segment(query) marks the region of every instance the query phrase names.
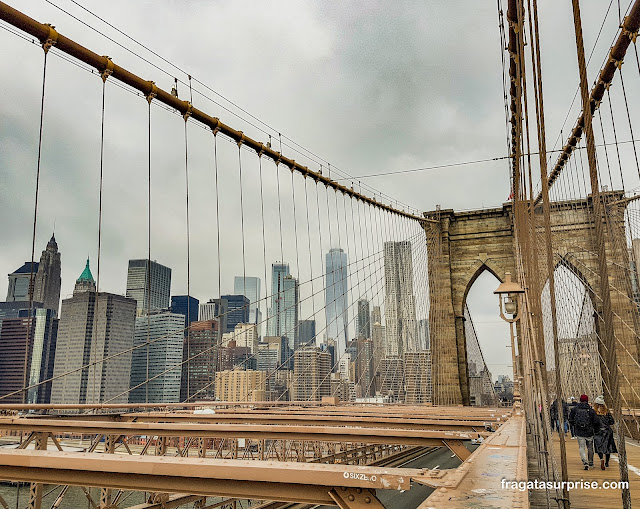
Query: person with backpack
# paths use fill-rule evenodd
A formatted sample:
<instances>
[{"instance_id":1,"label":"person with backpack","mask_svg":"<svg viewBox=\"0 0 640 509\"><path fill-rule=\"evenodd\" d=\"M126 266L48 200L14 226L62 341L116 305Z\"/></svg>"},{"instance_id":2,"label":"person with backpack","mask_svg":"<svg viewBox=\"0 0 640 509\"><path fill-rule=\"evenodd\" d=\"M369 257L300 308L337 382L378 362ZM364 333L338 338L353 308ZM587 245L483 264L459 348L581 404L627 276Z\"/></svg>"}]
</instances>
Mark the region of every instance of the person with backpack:
<instances>
[{"instance_id":1,"label":"person with backpack","mask_svg":"<svg viewBox=\"0 0 640 509\"><path fill-rule=\"evenodd\" d=\"M567 419L568 420L570 414L573 409L577 406L577 402L575 397L571 396L570 400L569 401L568 410L566 414L565 415ZM575 432L574 426L569 420L569 424L571 433L571 438L573 439L577 439Z\"/></svg>"},{"instance_id":2,"label":"person with backpack","mask_svg":"<svg viewBox=\"0 0 640 509\"><path fill-rule=\"evenodd\" d=\"M602 395L596 398L594 402L594 409L599 425L594 437L594 443L595 451L598 455L601 461L601 469L604 470L609 466L610 454L617 453L612 426L614 424L614 420L605 402Z\"/></svg>"},{"instance_id":3,"label":"person with backpack","mask_svg":"<svg viewBox=\"0 0 640 509\"><path fill-rule=\"evenodd\" d=\"M583 394L580 397L580 403L575 406L571 411L569 417L569 421L574 427L578 442L581 459L586 470L593 466L594 446L594 435L599 426L599 422L593 409L589 404L587 395Z\"/></svg>"}]
</instances>

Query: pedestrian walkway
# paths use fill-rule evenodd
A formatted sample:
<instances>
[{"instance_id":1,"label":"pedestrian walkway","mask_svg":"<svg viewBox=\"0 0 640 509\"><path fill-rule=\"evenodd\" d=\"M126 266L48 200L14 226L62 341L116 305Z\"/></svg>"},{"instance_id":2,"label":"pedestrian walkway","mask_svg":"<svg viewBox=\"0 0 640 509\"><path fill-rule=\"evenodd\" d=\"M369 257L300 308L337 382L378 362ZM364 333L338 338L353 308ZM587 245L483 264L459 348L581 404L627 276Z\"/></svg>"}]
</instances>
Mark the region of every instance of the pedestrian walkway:
<instances>
[{"instance_id":1,"label":"pedestrian walkway","mask_svg":"<svg viewBox=\"0 0 640 509\"><path fill-rule=\"evenodd\" d=\"M594 453L594 467L585 472L579 453L578 440L572 440L567 434L566 441L568 476L570 481L598 482L599 488L595 489L590 488L576 487L569 492L571 506L577 508L621 507L621 489L604 489L603 482L618 482L620 477L618 458L617 454L612 455L609 468L603 471L600 467L600 461L598 455ZM628 439L626 447L629 467L629 479L633 506L640 506L640 443ZM553 436L555 446L559 451L559 437L556 432Z\"/></svg>"}]
</instances>

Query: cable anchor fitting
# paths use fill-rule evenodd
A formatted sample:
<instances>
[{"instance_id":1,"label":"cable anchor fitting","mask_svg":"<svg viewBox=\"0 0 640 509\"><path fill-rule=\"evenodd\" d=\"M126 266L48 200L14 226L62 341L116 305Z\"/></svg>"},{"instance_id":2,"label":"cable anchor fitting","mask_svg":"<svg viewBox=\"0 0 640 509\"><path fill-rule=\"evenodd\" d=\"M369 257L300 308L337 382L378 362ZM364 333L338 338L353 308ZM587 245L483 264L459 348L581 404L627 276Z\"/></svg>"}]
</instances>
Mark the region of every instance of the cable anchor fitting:
<instances>
[{"instance_id":1,"label":"cable anchor fitting","mask_svg":"<svg viewBox=\"0 0 640 509\"><path fill-rule=\"evenodd\" d=\"M45 24L49 29L49 33L47 39L42 42L42 46L45 53L48 53L49 49L57 43L58 38L58 34L53 25L49 24Z\"/></svg>"},{"instance_id":2,"label":"cable anchor fitting","mask_svg":"<svg viewBox=\"0 0 640 509\"><path fill-rule=\"evenodd\" d=\"M113 71L115 66L111 59L107 56L103 56L103 58L107 59L107 64L105 68L100 74L101 79L105 82L109 76L113 74Z\"/></svg>"},{"instance_id":3,"label":"cable anchor fitting","mask_svg":"<svg viewBox=\"0 0 640 509\"><path fill-rule=\"evenodd\" d=\"M241 131L239 131L239 133L241 136L239 140L238 139L237 144L239 148L244 144L245 136L243 132Z\"/></svg>"},{"instance_id":4,"label":"cable anchor fitting","mask_svg":"<svg viewBox=\"0 0 640 509\"><path fill-rule=\"evenodd\" d=\"M190 102L186 101L185 102L187 106L186 111L183 115L183 118L186 123L188 119L192 114L192 105Z\"/></svg>"},{"instance_id":5,"label":"cable anchor fitting","mask_svg":"<svg viewBox=\"0 0 640 509\"><path fill-rule=\"evenodd\" d=\"M149 81L150 87L151 89L149 93L145 96L148 103L151 104L152 100L156 97L157 97L158 89L154 82L153 81Z\"/></svg>"},{"instance_id":6,"label":"cable anchor fitting","mask_svg":"<svg viewBox=\"0 0 640 509\"><path fill-rule=\"evenodd\" d=\"M622 34L628 36L635 45L638 34L638 29L634 32L632 32L628 29L626 27L628 20L629 16L625 16L622 23L620 26L622 30Z\"/></svg>"},{"instance_id":7,"label":"cable anchor fitting","mask_svg":"<svg viewBox=\"0 0 640 509\"><path fill-rule=\"evenodd\" d=\"M609 61L615 65L617 67L615 68L621 69L624 59L616 60L610 53L609 60Z\"/></svg>"}]
</instances>

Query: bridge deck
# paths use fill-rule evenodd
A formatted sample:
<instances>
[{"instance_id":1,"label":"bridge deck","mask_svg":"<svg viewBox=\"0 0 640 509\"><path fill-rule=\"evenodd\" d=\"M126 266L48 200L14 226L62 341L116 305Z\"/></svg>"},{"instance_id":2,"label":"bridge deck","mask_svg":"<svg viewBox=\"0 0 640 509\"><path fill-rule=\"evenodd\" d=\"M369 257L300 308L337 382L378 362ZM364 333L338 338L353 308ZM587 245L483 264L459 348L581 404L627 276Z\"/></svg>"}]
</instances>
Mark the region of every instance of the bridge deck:
<instances>
[{"instance_id":1,"label":"bridge deck","mask_svg":"<svg viewBox=\"0 0 640 509\"><path fill-rule=\"evenodd\" d=\"M501 488L501 479L526 479L526 446L524 417L517 413L489 438L454 472L442 478L442 482L424 482L437 488L432 494L419 508L428 509L499 508L518 509L528 507L528 497L526 492Z\"/></svg>"},{"instance_id":2,"label":"bridge deck","mask_svg":"<svg viewBox=\"0 0 640 509\"><path fill-rule=\"evenodd\" d=\"M617 460L617 455L612 455L609 468L604 471L600 469L600 462L596 453L594 457L594 467L588 471L584 470L580 457L577 440L567 439L567 462L570 481L598 482L601 487L603 482L619 481L619 464ZM587 489L579 487L570 490L569 495L572 507L621 507L621 489ZM626 446L629 468L629 476L631 495L633 507L640 504L640 446L637 442L628 440ZM559 449L559 436L554 433L554 446Z\"/></svg>"}]
</instances>

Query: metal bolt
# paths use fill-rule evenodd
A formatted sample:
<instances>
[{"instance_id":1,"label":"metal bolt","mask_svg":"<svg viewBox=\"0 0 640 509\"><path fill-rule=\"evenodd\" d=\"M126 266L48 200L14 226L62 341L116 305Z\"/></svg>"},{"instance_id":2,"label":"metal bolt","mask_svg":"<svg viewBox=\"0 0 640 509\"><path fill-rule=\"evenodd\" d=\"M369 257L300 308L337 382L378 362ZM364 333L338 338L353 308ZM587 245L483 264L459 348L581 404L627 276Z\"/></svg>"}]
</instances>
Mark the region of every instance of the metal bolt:
<instances>
[{"instance_id":1,"label":"metal bolt","mask_svg":"<svg viewBox=\"0 0 640 509\"><path fill-rule=\"evenodd\" d=\"M353 501L354 501L355 498L353 494L351 494L347 496L348 500Z\"/></svg>"},{"instance_id":2,"label":"metal bolt","mask_svg":"<svg viewBox=\"0 0 640 509\"><path fill-rule=\"evenodd\" d=\"M358 494L362 493L362 489L361 488L357 488L356 491Z\"/></svg>"},{"instance_id":3,"label":"metal bolt","mask_svg":"<svg viewBox=\"0 0 640 509\"><path fill-rule=\"evenodd\" d=\"M369 504L371 502L371 498L367 496L364 499L365 503Z\"/></svg>"}]
</instances>

